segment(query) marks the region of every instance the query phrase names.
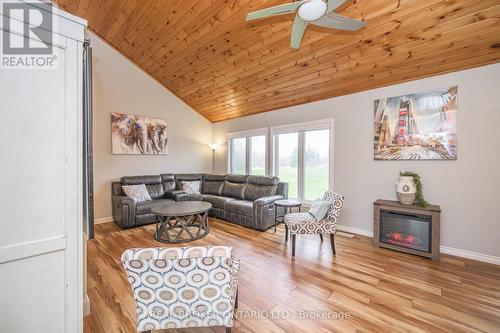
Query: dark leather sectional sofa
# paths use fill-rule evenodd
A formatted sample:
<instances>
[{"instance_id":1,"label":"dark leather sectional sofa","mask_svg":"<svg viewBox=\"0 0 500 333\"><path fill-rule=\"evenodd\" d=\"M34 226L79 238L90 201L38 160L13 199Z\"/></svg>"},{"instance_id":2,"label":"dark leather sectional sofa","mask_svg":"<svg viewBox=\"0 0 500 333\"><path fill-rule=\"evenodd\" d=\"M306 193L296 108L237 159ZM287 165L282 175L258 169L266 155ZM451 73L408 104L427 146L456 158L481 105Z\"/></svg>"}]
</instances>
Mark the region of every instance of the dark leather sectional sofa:
<instances>
[{"instance_id":1,"label":"dark leather sectional sofa","mask_svg":"<svg viewBox=\"0 0 500 333\"><path fill-rule=\"evenodd\" d=\"M189 174L163 174L158 175L122 177L120 182L112 182L112 202L113 218L116 224L124 229L156 222L156 217L151 211L152 207L165 203L190 200L198 200L210 202L212 206L209 215L258 230L265 230L274 225L274 201L288 197L288 183L279 182L279 177L235 175ZM122 189L122 185L137 185L144 183L153 201L149 201L136 203L125 195ZM200 181L200 194L188 194L182 191L182 181Z\"/></svg>"}]
</instances>

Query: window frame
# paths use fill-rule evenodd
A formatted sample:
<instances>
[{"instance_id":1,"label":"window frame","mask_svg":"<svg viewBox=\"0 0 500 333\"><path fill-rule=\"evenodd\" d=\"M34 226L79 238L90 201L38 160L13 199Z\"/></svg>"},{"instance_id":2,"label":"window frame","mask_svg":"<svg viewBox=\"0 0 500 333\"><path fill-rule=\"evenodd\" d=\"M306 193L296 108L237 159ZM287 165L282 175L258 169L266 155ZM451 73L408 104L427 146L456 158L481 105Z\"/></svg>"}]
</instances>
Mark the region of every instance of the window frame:
<instances>
[{"instance_id":1,"label":"window frame","mask_svg":"<svg viewBox=\"0 0 500 333\"><path fill-rule=\"evenodd\" d=\"M297 166L297 190L298 196L297 200L307 204L313 202L304 198L305 190L305 150L306 146L305 133L310 131L329 130L329 182L328 189L332 191L334 182L333 177L334 176L333 168L334 131L334 118L321 120L270 127L270 135L272 139L271 161L272 165L272 174L279 177L279 135L281 134L298 133L297 152L298 157Z\"/></svg>"},{"instance_id":2,"label":"window frame","mask_svg":"<svg viewBox=\"0 0 500 333\"><path fill-rule=\"evenodd\" d=\"M227 134L228 140L228 151L227 168L231 174L233 172L232 161L233 139L238 139L245 138L246 145L245 148L245 174L250 174L252 163L252 142L251 138L257 136L265 136L265 175L270 175L269 160L269 128L260 128L256 129L242 131L238 132L232 132Z\"/></svg>"},{"instance_id":3,"label":"window frame","mask_svg":"<svg viewBox=\"0 0 500 333\"><path fill-rule=\"evenodd\" d=\"M328 189L332 192L334 185L334 118L328 118L326 119L277 126L227 133L228 140L227 169L232 174L232 139L246 138L246 157L245 174L250 174L251 168L251 137L258 136L265 136L266 147L265 148L265 175L279 176L279 144L277 135L281 134L298 133L298 154L297 172L298 182L297 186L298 194L297 200L309 205L312 201L304 198L305 190L305 158L304 154L306 142L305 136L305 132L321 130L329 130L329 182Z\"/></svg>"}]
</instances>

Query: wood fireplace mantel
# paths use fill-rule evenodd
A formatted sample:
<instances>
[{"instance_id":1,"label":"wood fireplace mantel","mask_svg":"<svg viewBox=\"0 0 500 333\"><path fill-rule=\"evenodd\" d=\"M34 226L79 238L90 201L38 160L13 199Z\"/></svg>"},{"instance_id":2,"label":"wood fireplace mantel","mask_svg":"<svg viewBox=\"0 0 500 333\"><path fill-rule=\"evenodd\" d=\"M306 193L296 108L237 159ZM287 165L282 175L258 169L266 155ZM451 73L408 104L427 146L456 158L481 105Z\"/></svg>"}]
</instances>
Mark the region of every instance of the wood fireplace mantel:
<instances>
[{"instance_id":1,"label":"wood fireplace mantel","mask_svg":"<svg viewBox=\"0 0 500 333\"><path fill-rule=\"evenodd\" d=\"M396 201L380 199L374 202L374 245L377 247L382 247L430 258L433 260L439 260L440 236L440 218L441 208L437 205L428 205L426 208L415 205L404 205ZM381 211L386 211L400 213L425 215L431 217L431 251L430 253L385 243L380 241L380 215Z\"/></svg>"}]
</instances>

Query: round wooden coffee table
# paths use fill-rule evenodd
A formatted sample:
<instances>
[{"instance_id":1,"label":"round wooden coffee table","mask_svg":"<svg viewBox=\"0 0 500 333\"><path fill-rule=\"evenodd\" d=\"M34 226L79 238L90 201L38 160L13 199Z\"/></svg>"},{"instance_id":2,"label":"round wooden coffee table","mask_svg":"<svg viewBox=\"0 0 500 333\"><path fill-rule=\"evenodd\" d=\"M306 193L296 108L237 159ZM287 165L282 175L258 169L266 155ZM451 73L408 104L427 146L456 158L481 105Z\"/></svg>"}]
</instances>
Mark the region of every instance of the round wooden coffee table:
<instances>
[{"instance_id":1,"label":"round wooden coffee table","mask_svg":"<svg viewBox=\"0 0 500 333\"><path fill-rule=\"evenodd\" d=\"M179 202L168 203L151 209L152 213L156 214L157 218L155 235L155 239L161 242L170 243L178 243L187 242L202 238L209 233L208 212L212 207L211 203L199 201L185 201Z\"/></svg>"}]
</instances>

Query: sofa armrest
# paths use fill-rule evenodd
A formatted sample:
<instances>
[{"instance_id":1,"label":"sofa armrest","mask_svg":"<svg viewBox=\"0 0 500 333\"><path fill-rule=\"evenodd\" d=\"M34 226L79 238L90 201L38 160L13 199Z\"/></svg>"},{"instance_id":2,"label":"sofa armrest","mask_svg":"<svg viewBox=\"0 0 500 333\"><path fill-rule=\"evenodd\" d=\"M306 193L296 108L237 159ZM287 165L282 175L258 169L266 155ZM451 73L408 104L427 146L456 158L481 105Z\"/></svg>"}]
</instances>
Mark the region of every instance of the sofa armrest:
<instances>
[{"instance_id":1,"label":"sofa armrest","mask_svg":"<svg viewBox=\"0 0 500 333\"><path fill-rule=\"evenodd\" d=\"M136 204L134 200L126 196L118 195L112 195L112 206L113 218L116 223L123 229L133 227L135 226Z\"/></svg>"},{"instance_id":2,"label":"sofa armrest","mask_svg":"<svg viewBox=\"0 0 500 333\"><path fill-rule=\"evenodd\" d=\"M264 231L275 224L275 210L276 208L274 204L275 201L284 198L280 195L276 195L274 196L263 197L258 199L253 202L253 224L252 228L259 230Z\"/></svg>"},{"instance_id":3,"label":"sofa armrest","mask_svg":"<svg viewBox=\"0 0 500 333\"><path fill-rule=\"evenodd\" d=\"M167 192L165 195L166 198L171 199L177 202L182 201L189 201L190 195L187 193L183 191L178 190L174 190L174 191Z\"/></svg>"},{"instance_id":4,"label":"sofa armrest","mask_svg":"<svg viewBox=\"0 0 500 333\"><path fill-rule=\"evenodd\" d=\"M275 195L273 196L263 197L255 200L253 203L254 207L258 206L262 206L267 205L273 203L278 200L283 199L283 196L281 195Z\"/></svg>"}]
</instances>

